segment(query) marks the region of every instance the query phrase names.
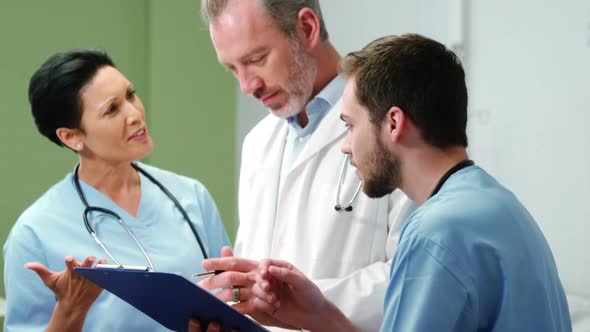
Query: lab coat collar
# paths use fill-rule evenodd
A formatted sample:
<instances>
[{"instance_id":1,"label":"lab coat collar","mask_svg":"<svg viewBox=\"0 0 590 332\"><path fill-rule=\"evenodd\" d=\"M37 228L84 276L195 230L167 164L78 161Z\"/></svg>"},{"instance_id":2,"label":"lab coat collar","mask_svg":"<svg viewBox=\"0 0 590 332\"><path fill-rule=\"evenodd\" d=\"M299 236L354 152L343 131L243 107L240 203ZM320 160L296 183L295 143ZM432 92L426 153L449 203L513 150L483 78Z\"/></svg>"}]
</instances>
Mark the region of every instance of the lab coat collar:
<instances>
[{"instance_id":1,"label":"lab coat collar","mask_svg":"<svg viewBox=\"0 0 590 332\"><path fill-rule=\"evenodd\" d=\"M290 173L302 164L304 163L327 146L333 143L344 135L346 134L346 128L344 124L340 119L342 99L340 99L328 113L321 122L299 156L293 163L289 173Z\"/></svg>"}]
</instances>

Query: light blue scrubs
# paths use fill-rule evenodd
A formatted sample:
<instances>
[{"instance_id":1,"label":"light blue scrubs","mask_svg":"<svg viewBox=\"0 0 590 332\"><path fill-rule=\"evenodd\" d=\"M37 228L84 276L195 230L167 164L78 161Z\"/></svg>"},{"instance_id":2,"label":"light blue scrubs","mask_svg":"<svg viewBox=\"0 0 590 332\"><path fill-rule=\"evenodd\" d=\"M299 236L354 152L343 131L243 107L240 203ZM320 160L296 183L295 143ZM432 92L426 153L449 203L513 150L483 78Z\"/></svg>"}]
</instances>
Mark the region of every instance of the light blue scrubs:
<instances>
[{"instance_id":1,"label":"light blue scrubs","mask_svg":"<svg viewBox=\"0 0 590 332\"><path fill-rule=\"evenodd\" d=\"M475 165L461 170L450 177L436 195L428 200L411 215L404 225L397 250L393 259L390 284L387 291L384 309L385 315L381 331L458 331L536 332L551 331L567 332L572 330L566 298L551 251L541 231L530 214L514 195L483 170Z\"/></svg>"},{"instance_id":2,"label":"light blue scrubs","mask_svg":"<svg viewBox=\"0 0 590 332\"><path fill-rule=\"evenodd\" d=\"M36 273L22 267L26 262L40 262L52 270L60 271L65 268L64 257L70 255L81 261L90 255L111 260L86 230L82 217L84 207L74 187L72 173L51 188L22 214L12 229L3 250L5 261L4 271L7 306L5 321L5 331L40 331L44 329L51 317L56 301L54 294L44 285ZM201 264L203 257L197 242L186 221L170 199L154 184L141 174L141 198L137 217L132 216L94 188L80 180L82 189L90 205L112 210L121 216L147 251L157 271L180 273L187 277L202 271ZM222 246L230 244L215 204L205 187L197 181L143 164L138 164L159 181L173 194L188 213L198 232L210 257L219 257ZM169 331L158 323L108 292L104 290L88 312L83 331ZM122 226L110 219L95 215L89 219L97 234L118 261L126 265L148 265L140 250Z\"/></svg>"}]
</instances>

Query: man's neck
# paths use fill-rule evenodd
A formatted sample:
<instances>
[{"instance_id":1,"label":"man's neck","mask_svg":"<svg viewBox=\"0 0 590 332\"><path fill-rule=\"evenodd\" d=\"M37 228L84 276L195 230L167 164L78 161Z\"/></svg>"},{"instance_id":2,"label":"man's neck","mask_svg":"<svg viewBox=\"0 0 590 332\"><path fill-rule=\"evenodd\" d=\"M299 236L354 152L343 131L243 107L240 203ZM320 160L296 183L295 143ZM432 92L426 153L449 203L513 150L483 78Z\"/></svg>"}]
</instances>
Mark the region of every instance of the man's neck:
<instances>
[{"instance_id":1,"label":"man's neck","mask_svg":"<svg viewBox=\"0 0 590 332\"><path fill-rule=\"evenodd\" d=\"M402 166L402 190L413 200L419 205L422 205L429 197L445 173L460 162L469 158L464 147L459 146L442 150L434 148L423 150L406 159L407 161Z\"/></svg>"},{"instance_id":2,"label":"man's neck","mask_svg":"<svg viewBox=\"0 0 590 332\"><path fill-rule=\"evenodd\" d=\"M340 55L330 42L325 42L321 49L318 52L316 56L316 62L317 72L311 96L308 102L320 93L338 74L338 64L341 58ZM301 127L304 128L308 125L309 119L304 107L300 112L297 117L298 122Z\"/></svg>"},{"instance_id":3,"label":"man's neck","mask_svg":"<svg viewBox=\"0 0 590 332\"><path fill-rule=\"evenodd\" d=\"M297 119L297 120L301 128L305 128L308 124L309 122L309 118L305 109L305 108L298 114Z\"/></svg>"},{"instance_id":4,"label":"man's neck","mask_svg":"<svg viewBox=\"0 0 590 332\"><path fill-rule=\"evenodd\" d=\"M323 89L338 75L338 64L341 58L340 55L330 42L325 42L324 44L315 57L316 59L316 64L317 72L311 98L315 97Z\"/></svg>"}]
</instances>

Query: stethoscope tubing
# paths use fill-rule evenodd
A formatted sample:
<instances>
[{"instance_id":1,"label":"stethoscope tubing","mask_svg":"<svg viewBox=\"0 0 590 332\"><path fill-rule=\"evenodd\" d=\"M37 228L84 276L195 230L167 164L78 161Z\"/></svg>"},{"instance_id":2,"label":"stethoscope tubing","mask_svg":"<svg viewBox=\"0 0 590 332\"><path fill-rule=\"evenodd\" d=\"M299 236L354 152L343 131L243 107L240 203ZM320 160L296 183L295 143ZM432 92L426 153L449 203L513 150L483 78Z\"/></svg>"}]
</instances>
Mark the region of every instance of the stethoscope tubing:
<instances>
[{"instance_id":1,"label":"stethoscope tubing","mask_svg":"<svg viewBox=\"0 0 590 332\"><path fill-rule=\"evenodd\" d=\"M349 154L345 154L343 160L340 173L337 187L336 198L336 204L334 207L337 212L344 212L342 211L351 212L353 209L353 203L358 195L360 191L362 186L362 182L360 180L355 191L352 197L346 204L342 205L340 198L342 187L344 183L344 180L347 167L348 166L350 157Z\"/></svg>"},{"instance_id":2,"label":"stethoscope tubing","mask_svg":"<svg viewBox=\"0 0 590 332\"><path fill-rule=\"evenodd\" d=\"M83 214L84 225L89 233L99 245L107 254L119 267L123 266L114 256L102 242L98 237L89 222L88 214L94 211L100 212L107 214L116 219L118 223L122 225L138 246L146 259L152 271L155 271L155 267L147 252L133 232L118 214L111 210L104 208L89 205L81 188L79 181L78 174L79 164L75 166L74 175L74 184L77 192L85 208ZM161 190L166 194L183 216L190 228L198 243L204 259L208 259L208 256L201 239L197 231L188 214L171 192L150 174L134 163L130 164L139 172L145 176Z\"/></svg>"}]
</instances>

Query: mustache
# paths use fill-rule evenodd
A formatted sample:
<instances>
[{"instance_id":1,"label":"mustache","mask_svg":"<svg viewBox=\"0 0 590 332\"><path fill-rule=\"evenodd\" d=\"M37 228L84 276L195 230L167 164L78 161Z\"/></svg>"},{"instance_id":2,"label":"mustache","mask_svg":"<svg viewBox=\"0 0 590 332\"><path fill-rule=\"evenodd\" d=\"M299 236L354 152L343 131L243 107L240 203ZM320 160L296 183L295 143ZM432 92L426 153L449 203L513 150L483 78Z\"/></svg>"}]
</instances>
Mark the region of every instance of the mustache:
<instances>
[{"instance_id":1,"label":"mustache","mask_svg":"<svg viewBox=\"0 0 590 332\"><path fill-rule=\"evenodd\" d=\"M254 90L253 96L257 99L261 99L266 93L266 89L264 88L260 88L255 91Z\"/></svg>"},{"instance_id":2,"label":"mustache","mask_svg":"<svg viewBox=\"0 0 590 332\"><path fill-rule=\"evenodd\" d=\"M252 93L252 96L257 99L262 99L270 96L275 94L280 91L280 89L272 90L270 90L264 87L261 87Z\"/></svg>"}]
</instances>

